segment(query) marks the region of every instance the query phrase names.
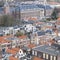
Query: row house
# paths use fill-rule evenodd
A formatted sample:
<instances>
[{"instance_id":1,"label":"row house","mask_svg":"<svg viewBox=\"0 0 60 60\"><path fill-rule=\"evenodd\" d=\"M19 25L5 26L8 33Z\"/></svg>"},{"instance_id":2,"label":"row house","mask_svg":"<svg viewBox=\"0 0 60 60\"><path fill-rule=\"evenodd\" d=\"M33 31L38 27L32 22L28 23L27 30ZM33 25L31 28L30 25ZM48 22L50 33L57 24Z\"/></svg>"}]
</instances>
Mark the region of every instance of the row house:
<instances>
[{"instance_id":1,"label":"row house","mask_svg":"<svg viewBox=\"0 0 60 60\"><path fill-rule=\"evenodd\" d=\"M30 39L25 35L20 36L18 37L19 39L19 45L18 43L19 47L22 47L28 45L30 43Z\"/></svg>"},{"instance_id":2,"label":"row house","mask_svg":"<svg viewBox=\"0 0 60 60\"><path fill-rule=\"evenodd\" d=\"M6 38L9 36L4 36L0 37L0 48L2 53L4 54L6 50L6 49L11 48L11 41L6 40Z\"/></svg>"},{"instance_id":3,"label":"row house","mask_svg":"<svg viewBox=\"0 0 60 60\"><path fill-rule=\"evenodd\" d=\"M19 39L17 37L13 36L12 37L6 38L6 40L11 41L11 48L17 47L19 43Z\"/></svg>"},{"instance_id":4,"label":"row house","mask_svg":"<svg viewBox=\"0 0 60 60\"><path fill-rule=\"evenodd\" d=\"M39 31L35 33L34 32L33 36L30 37L32 38L31 43L33 43L37 45L41 44L40 43L39 40L40 42L40 37L45 35L45 32L43 31Z\"/></svg>"},{"instance_id":5,"label":"row house","mask_svg":"<svg viewBox=\"0 0 60 60\"><path fill-rule=\"evenodd\" d=\"M32 4L26 3L28 4L22 4L18 6L20 7L16 7L14 13L15 17L18 19L25 20L25 18L32 17L37 17L38 19L42 19L40 18L44 17L44 9L43 8L39 8L39 7L35 5L37 4Z\"/></svg>"},{"instance_id":6,"label":"row house","mask_svg":"<svg viewBox=\"0 0 60 60\"><path fill-rule=\"evenodd\" d=\"M8 58L8 60L15 59L19 60L24 57L25 57L26 53L24 53L22 49L18 48L14 48L10 49L7 49L6 52L7 54L11 54L10 55ZM6 59L7 59L7 58L6 57Z\"/></svg>"},{"instance_id":7,"label":"row house","mask_svg":"<svg viewBox=\"0 0 60 60\"><path fill-rule=\"evenodd\" d=\"M30 41L27 36L23 35L18 37L14 36L6 38L7 41L11 41L11 48L19 47L20 48L24 46L29 44L30 42Z\"/></svg>"},{"instance_id":8,"label":"row house","mask_svg":"<svg viewBox=\"0 0 60 60\"><path fill-rule=\"evenodd\" d=\"M43 59L44 60L60 60L60 48L59 50L60 47L56 44L55 44L51 46L47 45L41 45L37 47L32 49L32 55L35 56L36 56Z\"/></svg>"},{"instance_id":9,"label":"row house","mask_svg":"<svg viewBox=\"0 0 60 60\"><path fill-rule=\"evenodd\" d=\"M53 39L55 36L48 34L42 35L39 31L38 34L36 34L32 36L32 40L31 43L38 45L44 45L48 44L48 45L53 43Z\"/></svg>"}]
</instances>

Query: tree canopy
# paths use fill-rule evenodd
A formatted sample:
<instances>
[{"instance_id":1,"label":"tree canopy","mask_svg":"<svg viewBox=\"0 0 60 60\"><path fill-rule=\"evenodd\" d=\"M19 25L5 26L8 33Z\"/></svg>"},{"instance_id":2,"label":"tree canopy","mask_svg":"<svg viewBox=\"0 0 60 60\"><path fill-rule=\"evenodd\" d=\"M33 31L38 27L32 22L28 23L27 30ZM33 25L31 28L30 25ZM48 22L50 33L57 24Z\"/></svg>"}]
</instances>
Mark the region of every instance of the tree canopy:
<instances>
[{"instance_id":1,"label":"tree canopy","mask_svg":"<svg viewBox=\"0 0 60 60\"><path fill-rule=\"evenodd\" d=\"M19 31L14 35L18 37L23 35L25 34L20 31Z\"/></svg>"},{"instance_id":2,"label":"tree canopy","mask_svg":"<svg viewBox=\"0 0 60 60\"><path fill-rule=\"evenodd\" d=\"M4 16L0 16L0 26L13 26L15 24L15 20L13 16L9 15L2 15Z\"/></svg>"},{"instance_id":3,"label":"tree canopy","mask_svg":"<svg viewBox=\"0 0 60 60\"><path fill-rule=\"evenodd\" d=\"M0 7L3 7L4 6L4 2L2 1L0 1Z\"/></svg>"},{"instance_id":4,"label":"tree canopy","mask_svg":"<svg viewBox=\"0 0 60 60\"><path fill-rule=\"evenodd\" d=\"M57 8L55 8L51 16L52 19L57 19L58 17L58 12Z\"/></svg>"}]
</instances>

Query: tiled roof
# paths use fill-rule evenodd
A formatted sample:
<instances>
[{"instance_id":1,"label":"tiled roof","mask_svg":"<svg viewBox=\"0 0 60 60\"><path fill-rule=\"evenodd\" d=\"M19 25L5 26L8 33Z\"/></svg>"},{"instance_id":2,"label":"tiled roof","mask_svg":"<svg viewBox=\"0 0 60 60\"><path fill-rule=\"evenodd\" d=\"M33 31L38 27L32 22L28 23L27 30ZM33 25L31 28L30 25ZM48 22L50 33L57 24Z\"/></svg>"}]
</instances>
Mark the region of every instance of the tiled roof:
<instances>
[{"instance_id":1,"label":"tiled roof","mask_svg":"<svg viewBox=\"0 0 60 60\"><path fill-rule=\"evenodd\" d=\"M28 20L37 20L37 18L35 17L29 17Z\"/></svg>"},{"instance_id":2,"label":"tiled roof","mask_svg":"<svg viewBox=\"0 0 60 60\"><path fill-rule=\"evenodd\" d=\"M0 38L0 42L1 44L6 43L10 43L12 41L10 41Z\"/></svg>"},{"instance_id":3,"label":"tiled roof","mask_svg":"<svg viewBox=\"0 0 60 60\"><path fill-rule=\"evenodd\" d=\"M33 48L37 45L33 44L30 44L29 43L28 48Z\"/></svg>"},{"instance_id":4,"label":"tiled roof","mask_svg":"<svg viewBox=\"0 0 60 60\"><path fill-rule=\"evenodd\" d=\"M17 51L21 50L18 48L12 48L12 50Z\"/></svg>"},{"instance_id":5,"label":"tiled roof","mask_svg":"<svg viewBox=\"0 0 60 60\"><path fill-rule=\"evenodd\" d=\"M19 48L13 48L11 49L7 49L7 51L5 52L15 55L17 52L18 54Z\"/></svg>"},{"instance_id":6,"label":"tiled roof","mask_svg":"<svg viewBox=\"0 0 60 60\"><path fill-rule=\"evenodd\" d=\"M11 41L5 40L0 40L1 45L2 44L5 43L9 43Z\"/></svg>"},{"instance_id":7,"label":"tiled roof","mask_svg":"<svg viewBox=\"0 0 60 60\"><path fill-rule=\"evenodd\" d=\"M25 35L21 35L23 36L20 36L17 38L24 39L28 37Z\"/></svg>"},{"instance_id":8,"label":"tiled roof","mask_svg":"<svg viewBox=\"0 0 60 60\"><path fill-rule=\"evenodd\" d=\"M9 60L17 60L19 59L12 56L11 57L10 55Z\"/></svg>"},{"instance_id":9,"label":"tiled roof","mask_svg":"<svg viewBox=\"0 0 60 60\"><path fill-rule=\"evenodd\" d=\"M60 16L59 18L56 20L60 20Z\"/></svg>"},{"instance_id":10,"label":"tiled roof","mask_svg":"<svg viewBox=\"0 0 60 60\"><path fill-rule=\"evenodd\" d=\"M7 53L15 55L17 52L13 50L9 49L7 49L6 53L7 51Z\"/></svg>"},{"instance_id":11,"label":"tiled roof","mask_svg":"<svg viewBox=\"0 0 60 60\"><path fill-rule=\"evenodd\" d=\"M12 41L7 40L5 39L12 36L1 36L0 39L0 43L8 43Z\"/></svg>"}]
</instances>

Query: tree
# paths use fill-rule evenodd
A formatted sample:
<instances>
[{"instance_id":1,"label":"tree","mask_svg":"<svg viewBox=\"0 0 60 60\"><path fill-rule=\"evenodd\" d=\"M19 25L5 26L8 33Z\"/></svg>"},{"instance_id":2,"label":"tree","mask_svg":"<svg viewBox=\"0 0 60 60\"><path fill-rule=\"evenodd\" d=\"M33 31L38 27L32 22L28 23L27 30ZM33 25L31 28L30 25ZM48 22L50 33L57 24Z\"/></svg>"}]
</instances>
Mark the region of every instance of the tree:
<instances>
[{"instance_id":1,"label":"tree","mask_svg":"<svg viewBox=\"0 0 60 60\"><path fill-rule=\"evenodd\" d=\"M20 31L19 31L14 35L18 37L23 35L25 34Z\"/></svg>"},{"instance_id":2,"label":"tree","mask_svg":"<svg viewBox=\"0 0 60 60\"><path fill-rule=\"evenodd\" d=\"M51 16L51 18L55 20L56 19L58 18L58 12L57 8L55 8Z\"/></svg>"},{"instance_id":3,"label":"tree","mask_svg":"<svg viewBox=\"0 0 60 60\"><path fill-rule=\"evenodd\" d=\"M2 1L0 1L0 7L3 7L4 6L4 2Z\"/></svg>"},{"instance_id":4,"label":"tree","mask_svg":"<svg viewBox=\"0 0 60 60\"><path fill-rule=\"evenodd\" d=\"M10 15L4 15L0 17L0 26L12 26L16 24L14 17Z\"/></svg>"}]
</instances>

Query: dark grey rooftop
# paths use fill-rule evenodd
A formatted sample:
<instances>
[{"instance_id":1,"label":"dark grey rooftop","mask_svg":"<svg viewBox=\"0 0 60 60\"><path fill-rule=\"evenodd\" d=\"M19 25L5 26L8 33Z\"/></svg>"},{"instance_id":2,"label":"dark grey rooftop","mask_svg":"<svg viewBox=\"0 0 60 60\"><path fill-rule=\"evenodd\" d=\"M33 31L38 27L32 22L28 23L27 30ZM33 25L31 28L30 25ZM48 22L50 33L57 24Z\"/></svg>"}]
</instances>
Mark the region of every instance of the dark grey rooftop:
<instances>
[{"instance_id":1,"label":"dark grey rooftop","mask_svg":"<svg viewBox=\"0 0 60 60\"><path fill-rule=\"evenodd\" d=\"M44 31L40 31L36 33L39 35L37 36L41 36L46 34L45 33Z\"/></svg>"},{"instance_id":2,"label":"dark grey rooftop","mask_svg":"<svg viewBox=\"0 0 60 60\"><path fill-rule=\"evenodd\" d=\"M53 39L56 41L60 40L60 36L58 36Z\"/></svg>"},{"instance_id":3,"label":"dark grey rooftop","mask_svg":"<svg viewBox=\"0 0 60 60\"><path fill-rule=\"evenodd\" d=\"M33 50L38 51L45 53L56 56L59 55L60 57L60 50L56 49L56 47L47 45L43 45L45 46L39 46L35 48L33 48Z\"/></svg>"}]
</instances>

